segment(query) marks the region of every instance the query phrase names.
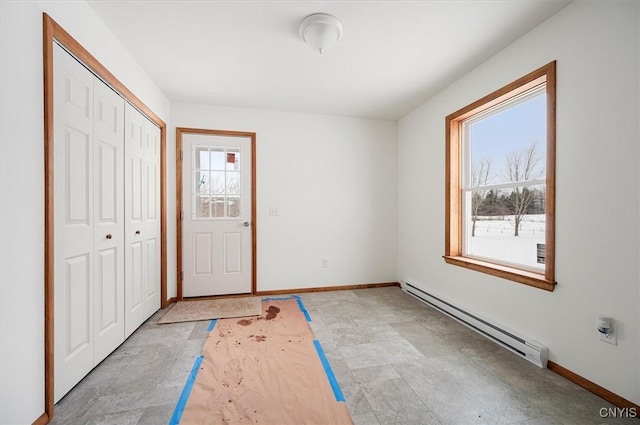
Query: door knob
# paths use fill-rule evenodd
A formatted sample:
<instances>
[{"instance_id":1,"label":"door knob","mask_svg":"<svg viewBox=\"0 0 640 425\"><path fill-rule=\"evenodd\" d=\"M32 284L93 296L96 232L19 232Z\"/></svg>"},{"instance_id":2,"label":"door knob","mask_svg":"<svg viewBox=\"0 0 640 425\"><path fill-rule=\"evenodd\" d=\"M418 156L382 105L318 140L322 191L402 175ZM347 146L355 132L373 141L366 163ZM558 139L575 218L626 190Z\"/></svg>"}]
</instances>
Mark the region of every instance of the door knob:
<instances>
[{"instance_id":1,"label":"door knob","mask_svg":"<svg viewBox=\"0 0 640 425\"><path fill-rule=\"evenodd\" d=\"M245 222L243 223L245 227L249 227L250 223L249 222Z\"/></svg>"},{"instance_id":2,"label":"door knob","mask_svg":"<svg viewBox=\"0 0 640 425\"><path fill-rule=\"evenodd\" d=\"M112 239L112 233L111 235L110 233L106 235L106 239Z\"/></svg>"},{"instance_id":3,"label":"door knob","mask_svg":"<svg viewBox=\"0 0 640 425\"><path fill-rule=\"evenodd\" d=\"M140 230L136 230L135 233L136 235L140 235L141 233L141 231Z\"/></svg>"}]
</instances>

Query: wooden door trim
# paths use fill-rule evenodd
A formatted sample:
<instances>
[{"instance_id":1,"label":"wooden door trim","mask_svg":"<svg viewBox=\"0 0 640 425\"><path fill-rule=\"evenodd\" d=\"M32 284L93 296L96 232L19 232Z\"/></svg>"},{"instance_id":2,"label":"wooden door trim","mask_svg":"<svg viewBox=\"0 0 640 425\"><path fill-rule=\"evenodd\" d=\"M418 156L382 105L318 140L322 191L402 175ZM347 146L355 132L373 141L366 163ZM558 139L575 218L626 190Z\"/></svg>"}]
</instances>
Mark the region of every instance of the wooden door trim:
<instances>
[{"instance_id":1,"label":"wooden door trim","mask_svg":"<svg viewBox=\"0 0 640 425\"><path fill-rule=\"evenodd\" d=\"M182 143L182 134L197 134L226 136L247 137L251 138L251 202L252 200L251 213L252 251L252 285L251 294L256 294L257 290L257 225L256 200L256 133L239 131L202 129L181 127L176 127L176 216L177 244L176 248L177 270L177 301L183 300L182 233Z\"/></svg>"},{"instance_id":2,"label":"wooden door trim","mask_svg":"<svg viewBox=\"0 0 640 425\"><path fill-rule=\"evenodd\" d=\"M50 421L54 415L54 184L54 117L53 94L54 81L53 58L53 43L56 42L62 46L89 69L160 128L161 135L160 160L160 170L161 210L160 214L161 260L161 308L168 306L167 293L167 265L166 158L166 123L150 109L77 41L47 14L43 12L43 78L44 100L44 257L44 290L45 294L44 311L45 380L44 384L45 406L45 414Z\"/></svg>"}]
</instances>

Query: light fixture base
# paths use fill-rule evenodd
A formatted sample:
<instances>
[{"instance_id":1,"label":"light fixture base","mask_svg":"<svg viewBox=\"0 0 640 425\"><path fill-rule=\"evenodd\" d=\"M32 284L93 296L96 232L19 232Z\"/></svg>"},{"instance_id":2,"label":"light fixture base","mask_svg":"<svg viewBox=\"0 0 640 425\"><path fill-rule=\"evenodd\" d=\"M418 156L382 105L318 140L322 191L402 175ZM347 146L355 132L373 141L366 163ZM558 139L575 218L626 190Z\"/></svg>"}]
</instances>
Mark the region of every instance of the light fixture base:
<instances>
[{"instance_id":1,"label":"light fixture base","mask_svg":"<svg viewBox=\"0 0 640 425\"><path fill-rule=\"evenodd\" d=\"M299 26L299 37L312 48L322 54L326 49L334 44L342 38L343 34L343 25L335 16L325 13L314 13L304 18Z\"/></svg>"}]
</instances>

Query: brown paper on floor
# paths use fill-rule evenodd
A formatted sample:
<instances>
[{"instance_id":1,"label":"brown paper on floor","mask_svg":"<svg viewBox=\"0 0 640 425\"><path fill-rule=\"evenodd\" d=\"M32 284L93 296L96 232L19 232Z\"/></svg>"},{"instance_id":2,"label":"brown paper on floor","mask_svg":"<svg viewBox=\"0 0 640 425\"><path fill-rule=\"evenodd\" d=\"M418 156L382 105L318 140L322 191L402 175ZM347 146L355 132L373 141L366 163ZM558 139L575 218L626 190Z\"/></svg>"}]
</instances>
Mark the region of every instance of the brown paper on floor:
<instances>
[{"instance_id":1,"label":"brown paper on floor","mask_svg":"<svg viewBox=\"0 0 640 425\"><path fill-rule=\"evenodd\" d=\"M336 401L334 394L317 352L313 344L314 336L295 299L283 300L263 301L263 314L258 317L238 319L222 319L217 321L203 348L204 359L195 381L180 422L186 425L202 424L323 425L353 425L345 403Z\"/></svg>"}]
</instances>

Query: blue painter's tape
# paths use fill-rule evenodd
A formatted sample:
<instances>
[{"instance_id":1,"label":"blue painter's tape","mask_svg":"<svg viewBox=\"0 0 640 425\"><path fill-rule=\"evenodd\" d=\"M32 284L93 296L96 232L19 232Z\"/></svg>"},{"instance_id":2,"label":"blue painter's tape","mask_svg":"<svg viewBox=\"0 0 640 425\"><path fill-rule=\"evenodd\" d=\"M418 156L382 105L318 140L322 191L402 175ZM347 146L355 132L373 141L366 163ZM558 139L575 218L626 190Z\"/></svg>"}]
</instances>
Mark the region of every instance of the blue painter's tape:
<instances>
[{"instance_id":1,"label":"blue painter's tape","mask_svg":"<svg viewBox=\"0 0 640 425\"><path fill-rule=\"evenodd\" d=\"M217 319L212 319L207 329L208 332L212 331L217 321Z\"/></svg>"},{"instance_id":2,"label":"blue painter's tape","mask_svg":"<svg viewBox=\"0 0 640 425\"><path fill-rule=\"evenodd\" d=\"M195 361L192 369L185 385L182 392L171 419L168 425L175 425L179 424L185 407L199 370L204 357L203 355L200 355Z\"/></svg>"},{"instance_id":3,"label":"blue painter's tape","mask_svg":"<svg viewBox=\"0 0 640 425\"><path fill-rule=\"evenodd\" d=\"M308 312L304 306L300 297L299 296L295 296L297 302L300 309L301 310L305 317L307 322L311 322L312 321L310 316Z\"/></svg>"},{"instance_id":4,"label":"blue painter's tape","mask_svg":"<svg viewBox=\"0 0 640 425\"><path fill-rule=\"evenodd\" d=\"M342 392L337 381L329 363L321 346L319 340L314 340L313 342L321 361L328 379L332 388L335 397L338 402L344 402L345 400Z\"/></svg>"},{"instance_id":5,"label":"blue painter's tape","mask_svg":"<svg viewBox=\"0 0 640 425\"><path fill-rule=\"evenodd\" d=\"M289 296L285 297L270 297L262 298L262 301L270 301L268 300L280 301L289 300L295 298L295 296Z\"/></svg>"}]
</instances>

